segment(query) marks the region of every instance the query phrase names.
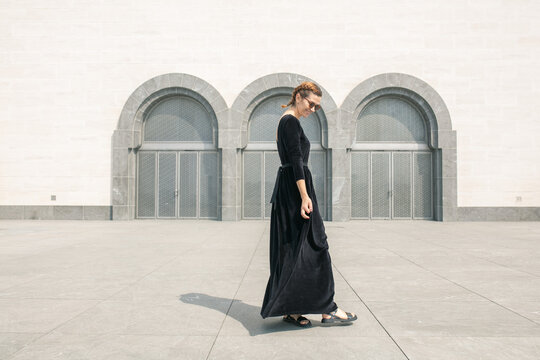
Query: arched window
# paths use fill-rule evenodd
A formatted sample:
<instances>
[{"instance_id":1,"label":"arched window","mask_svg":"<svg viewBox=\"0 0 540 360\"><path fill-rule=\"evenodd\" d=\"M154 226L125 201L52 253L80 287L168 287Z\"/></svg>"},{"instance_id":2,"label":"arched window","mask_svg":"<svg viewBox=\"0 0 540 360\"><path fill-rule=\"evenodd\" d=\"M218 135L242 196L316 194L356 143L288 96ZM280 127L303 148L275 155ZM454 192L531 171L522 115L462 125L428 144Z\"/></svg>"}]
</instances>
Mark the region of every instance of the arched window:
<instances>
[{"instance_id":1,"label":"arched window","mask_svg":"<svg viewBox=\"0 0 540 360\"><path fill-rule=\"evenodd\" d=\"M260 219L270 217L271 208L270 199L274 186L277 170L281 164L277 150L276 139L278 123L285 109L280 106L287 103L290 99L290 95L277 95L265 99L254 108L249 119L248 134L248 143L243 153L243 218ZM326 151L321 144L322 135L320 118L316 112L305 118L300 119L301 125L311 144L310 154L308 164L311 170L315 189L319 202L319 206L322 216L326 217L327 181Z\"/></svg>"},{"instance_id":2,"label":"arched window","mask_svg":"<svg viewBox=\"0 0 540 360\"><path fill-rule=\"evenodd\" d=\"M427 143L427 138L425 124L423 118L417 109L405 100L395 97L382 97L372 102L365 107L361 113L357 122L356 142L381 142L404 143Z\"/></svg>"},{"instance_id":3,"label":"arched window","mask_svg":"<svg viewBox=\"0 0 540 360\"><path fill-rule=\"evenodd\" d=\"M182 95L165 97L152 106L144 117L142 146L138 154L138 188L137 217L142 218L218 218L218 167L219 163L213 113L209 107L193 97Z\"/></svg>"},{"instance_id":4,"label":"arched window","mask_svg":"<svg viewBox=\"0 0 540 360\"><path fill-rule=\"evenodd\" d=\"M428 128L423 115L413 103L402 97L393 95L384 95L369 102L360 112L357 119L356 139L351 156L351 217L365 219L429 219L433 217L432 174L432 153L428 146Z\"/></svg>"}]
</instances>

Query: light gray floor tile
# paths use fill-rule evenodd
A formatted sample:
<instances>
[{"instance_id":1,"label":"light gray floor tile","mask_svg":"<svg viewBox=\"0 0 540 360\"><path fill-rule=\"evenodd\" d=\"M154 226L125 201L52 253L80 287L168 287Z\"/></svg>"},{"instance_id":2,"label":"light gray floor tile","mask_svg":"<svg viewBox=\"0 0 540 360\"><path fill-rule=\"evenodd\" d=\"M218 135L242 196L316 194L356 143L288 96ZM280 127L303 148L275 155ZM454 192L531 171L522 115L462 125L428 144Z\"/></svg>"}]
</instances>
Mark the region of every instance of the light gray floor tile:
<instances>
[{"instance_id":1,"label":"light gray floor tile","mask_svg":"<svg viewBox=\"0 0 540 360\"><path fill-rule=\"evenodd\" d=\"M412 359L538 359L539 322L538 293L540 273L540 223L479 223L416 221L353 221L345 223L326 222L335 282L335 300L344 310L358 312L359 318L353 325L328 328L320 326L320 314L307 314L315 326L309 329L298 328L275 317L262 320L259 313L269 272L269 221L220 222L216 221L3 221L0 230L0 295L0 332L0 354L15 354L15 359L162 359L169 358L204 359L212 347L210 358L282 358L405 359L391 335ZM95 297L105 301L78 300Z\"/></svg>"},{"instance_id":2,"label":"light gray floor tile","mask_svg":"<svg viewBox=\"0 0 540 360\"><path fill-rule=\"evenodd\" d=\"M123 334L138 335L143 334L166 335L216 335L230 305L232 299L215 297L202 294L185 294L174 302L161 303L147 302L136 303L130 302L105 301L56 329L60 332L67 334Z\"/></svg>"},{"instance_id":3,"label":"light gray floor tile","mask_svg":"<svg viewBox=\"0 0 540 360\"><path fill-rule=\"evenodd\" d=\"M350 278L349 282L363 300L368 301L450 301L467 301L484 300L483 298L449 281L440 279L438 280L425 279L415 280L368 280L364 279L358 280Z\"/></svg>"},{"instance_id":4,"label":"light gray floor tile","mask_svg":"<svg viewBox=\"0 0 540 360\"><path fill-rule=\"evenodd\" d=\"M12 355L24 347L35 339L43 335L44 334L38 333L0 333L0 359L8 359Z\"/></svg>"},{"instance_id":5,"label":"light gray floor tile","mask_svg":"<svg viewBox=\"0 0 540 360\"><path fill-rule=\"evenodd\" d=\"M189 360L205 360L214 340L215 336L167 336L145 335L70 335L56 333L45 336L18 352L12 359L17 360L47 360L51 359L82 360L129 360L133 359L152 360L184 359Z\"/></svg>"},{"instance_id":6,"label":"light gray floor tile","mask_svg":"<svg viewBox=\"0 0 540 360\"><path fill-rule=\"evenodd\" d=\"M540 326L533 322L492 302L487 301L408 301L366 302L368 306L376 315L379 320L390 334L397 336L540 336Z\"/></svg>"},{"instance_id":7,"label":"light gray floor tile","mask_svg":"<svg viewBox=\"0 0 540 360\"><path fill-rule=\"evenodd\" d=\"M30 332L41 333L50 331L59 325L73 318L87 309L95 305L98 301L84 300L46 299L0 299L0 332Z\"/></svg>"},{"instance_id":8,"label":"light gray floor tile","mask_svg":"<svg viewBox=\"0 0 540 360\"><path fill-rule=\"evenodd\" d=\"M490 280L483 281L474 279L470 280L462 280L460 284L496 302L505 301L510 301L514 299L518 299L525 302L536 301L540 302L540 278L529 279L499 280L495 276Z\"/></svg>"},{"instance_id":9,"label":"light gray floor tile","mask_svg":"<svg viewBox=\"0 0 540 360\"><path fill-rule=\"evenodd\" d=\"M505 307L539 324L540 324L540 301L537 300L533 301L509 300L497 301L500 305Z\"/></svg>"},{"instance_id":10,"label":"light gray floor tile","mask_svg":"<svg viewBox=\"0 0 540 360\"><path fill-rule=\"evenodd\" d=\"M169 276L153 273L133 284L124 288L109 299L115 301L125 301L135 303L176 303L183 294L198 293L214 296L233 299L241 280L239 275L234 276L226 273L212 274L207 272L203 273L184 273L186 272Z\"/></svg>"},{"instance_id":11,"label":"light gray floor tile","mask_svg":"<svg viewBox=\"0 0 540 360\"><path fill-rule=\"evenodd\" d=\"M260 315L261 303L249 301L235 301L230 310L221 330L220 335L235 336L256 336L260 335L269 336L319 336L330 337L353 336L386 336L386 334L379 324L372 315L360 301L336 301L337 305L345 311L355 313L359 318L352 323L338 326L323 326L321 322L321 314L305 314L306 318L310 319L313 325L311 328L301 328L289 323L284 322L281 316L263 319Z\"/></svg>"},{"instance_id":12,"label":"light gray floor tile","mask_svg":"<svg viewBox=\"0 0 540 360\"><path fill-rule=\"evenodd\" d=\"M498 337L396 337L397 342L410 359L421 360L493 360L535 360L540 359L540 337Z\"/></svg>"},{"instance_id":13,"label":"light gray floor tile","mask_svg":"<svg viewBox=\"0 0 540 360\"><path fill-rule=\"evenodd\" d=\"M13 286L0 292L0 298L16 298L23 299L36 298L59 299L105 299L136 280L136 278L131 278L127 277L118 279L111 275L103 274L94 275L88 274L81 276L64 272L60 274L48 274L38 277L33 280L20 285Z\"/></svg>"},{"instance_id":14,"label":"light gray floor tile","mask_svg":"<svg viewBox=\"0 0 540 360\"><path fill-rule=\"evenodd\" d=\"M339 337L315 336L296 336L297 331L287 336L278 337L270 336L244 337L240 336L219 336L209 356L209 360L251 359L264 360L319 359L338 359L403 360L407 359L395 344L387 337L365 337L361 338L344 336Z\"/></svg>"}]
</instances>

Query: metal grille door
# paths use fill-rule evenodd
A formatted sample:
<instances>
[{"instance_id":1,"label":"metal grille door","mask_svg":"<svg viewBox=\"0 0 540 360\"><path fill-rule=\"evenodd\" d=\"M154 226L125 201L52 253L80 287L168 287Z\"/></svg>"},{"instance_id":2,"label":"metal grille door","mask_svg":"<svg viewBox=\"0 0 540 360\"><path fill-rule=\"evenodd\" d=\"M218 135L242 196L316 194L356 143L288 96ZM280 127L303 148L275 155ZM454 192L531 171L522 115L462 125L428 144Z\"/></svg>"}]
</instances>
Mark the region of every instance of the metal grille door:
<instances>
[{"instance_id":1,"label":"metal grille door","mask_svg":"<svg viewBox=\"0 0 540 360\"><path fill-rule=\"evenodd\" d=\"M369 199L370 189L370 152L353 152L351 155L351 194L352 200L351 215L353 218L366 219L370 218L370 203Z\"/></svg>"},{"instance_id":2,"label":"metal grille door","mask_svg":"<svg viewBox=\"0 0 540 360\"><path fill-rule=\"evenodd\" d=\"M159 197L158 205L159 207L159 213L158 217L163 218L172 217L176 217L176 195L175 191L176 185L176 153L159 153L158 189Z\"/></svg>"},{"instance_id":3,"label":"metal grille door","mask_svg":"<svg viewBox=\"0 0 540 360\"><path fill-rule=\"evenodd\" d=\"M264 192L265 196L264 199L265 209L264 218L271 218L271 211L272 205L270 202L274 187L276 178L277 170L280 165L280 160L278 152L273 152L268 151L264 153L264 168L265 174L264 181Z\"/></svg>"},{"instance_id":4,"label":"metal grille door","mask_svg":"<svg viewBox=\"0 0 540 360\"><path fill-rule=\"evenodd\" d=\"M262 218L262 193L263 195L262 187L263 185L262 178L263 152L244 152L243 173L243 218Z\"/></svg>"},{"instance_id":5,"label":"metal grille door","mask_svg":"<svg viewBox=\"0 0 540 360\"><path fill-rule=\"evenodd\" d=\"M324 220L326 217L326 197L326 152L322 151L311 151L309 156L308 165L312 173L313 183L314 188L321 216Z\"/></svg>"},{"instance_id":6,"label":"metal grille door","mask_svg":"<svg viewBox=\"0 0 540 360\"><path fill-rule=\"evenodd\" d=\"M218 166L219 160L218 153L214 151L141 151L138 155L138 175L137 218L201 218L216 219L218 215L218 203L219 191Z\"/></svg>"},{"instance_id":7,"label":"metal grille door","mask_svg":"<svg viewBox=\"0 0 540 360\"><path fill-rule=\"evenodd\" d=\"M196 218L198 211L197 206L198 190L197 181L198 169L197 152L181 152L180 155L179 178L179 217L184 218Z\"/></svg>"},{"instance_id":8,"label":"metal grille door","mask_svg":"<svg viewBox=\"0 0 540 360\"><path fill-rule=\"evenodd\" d=\"M414 178L414 218L432 218L432 189L431 185L432 181L431 160L431 153L414 153L414 170L413 174Z\"/></svg>"},{"instance_id":9,"label":"metal grille door","mask_svg":"<svg viewBox=\"0 0 540 360\"><path fill-rule=\"evenodd\" d=\"M139 165L138 188L138 217L142 218L149 217L155 217L155 195L156 189L155 185L156 179L156 153L152 152L141 152L139 155Z\"/></svg>"},{"instance_id":10,"label":"metal grille door","mask_svg":"<svg viewBox=\"0 0 540 360\"><path fill-rule=\"evenodd\" d=\"M218 212L217 214L218 186L218 156L217 152L202 152L200 155L200 218L217 218Z\"/></svg>"},{"instance_id":11,"label":"metal grille door","mask_svg":"<svg viewBox=\"0 0 540 360\"><path fill-rule=\"evenodd\" d=\"M243 217L247 219L257 219L270 218L271 214L271 207L270 200L275 184L277 171L281 163L277 151L245 151L243 162ZM326 219L326 153L323 151L311 151L308 165L312 173L313 181L320 212L322 217Z\"/></svg>"},{"instance_id":12,"label":"metal grille door","mask_svg":"<svg viewBox=\"0 0 540 360\"><path fill-rule=\"evenodd\" d=\"M393 174L392 178L393 186L393 218L411 218L412 214L412 206L411 197L412 191L411 156L411 152L393 152Z\"/></svg>"},{"instance_id":13,"label":"metal grille door","mask_svg":"<svg viewBox=\"0 0 540 360\"><path fill-rule=\"evenodd\" d=\"M371 171L372 184L371 188L372 210L372 218L386 219L390 218L390 153L379 152L372 153L371 165L372 173Z\"/></svg>"},{"instance_id":14,"label":"metal grille door","mask_svg":"<svg viewBox=\"0 0 540 360\"><path fill-rule=\"evenodd\" d=\"M351 217L359 219L429 219L433 218L432 187L432 179L431 152L395 151L375 151L371 152L353 151L351 155L351 194L352 198Z\"/></svg>"}]
</instances>

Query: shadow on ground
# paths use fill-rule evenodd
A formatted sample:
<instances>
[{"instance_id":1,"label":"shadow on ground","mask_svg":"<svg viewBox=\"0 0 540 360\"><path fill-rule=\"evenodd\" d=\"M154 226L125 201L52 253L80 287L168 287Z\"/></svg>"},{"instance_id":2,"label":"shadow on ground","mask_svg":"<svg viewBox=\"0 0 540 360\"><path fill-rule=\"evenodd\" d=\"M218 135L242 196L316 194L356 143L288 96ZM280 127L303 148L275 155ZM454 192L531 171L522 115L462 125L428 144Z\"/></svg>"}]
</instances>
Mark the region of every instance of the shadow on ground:
<instances>
[{"instance_id":1,"label":"shadow on ground","mask_svg":"<svg viewBox=\"0 0 540 360\"><path fill-rule=\"evenodd\" d=\"M282 321L281 317L277 317L264 319L260 316L260 307L247 304L241 300L217 297L199 293L188 293L180 296L178 299L185 303L201 306L222 312L241 323L251 336L287 331L305 330L292 324ZM232 304L223 312L223 302ZM319 323L312 321L313 326L319 326Z\"/></svg>"}]
</instances>

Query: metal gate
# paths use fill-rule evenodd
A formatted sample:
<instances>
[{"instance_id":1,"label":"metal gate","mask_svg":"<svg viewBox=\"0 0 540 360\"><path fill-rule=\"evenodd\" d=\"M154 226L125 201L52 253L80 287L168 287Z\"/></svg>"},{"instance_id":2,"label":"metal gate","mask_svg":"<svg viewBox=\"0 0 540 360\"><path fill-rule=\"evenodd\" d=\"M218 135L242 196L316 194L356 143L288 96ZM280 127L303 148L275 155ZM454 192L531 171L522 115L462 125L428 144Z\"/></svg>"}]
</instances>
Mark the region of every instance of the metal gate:
<instances>
[{"instance_id":1,"label":"metal gate","mask_svg":"<svg viewBox=\"0 0 540 360\"><path fill-rule=\"evenodd\" d=\"M277 151L245 151L243 155L243 218L250 219L262 219L270 218L271 214L271 206L270 201L275 183L277 171L280 165L280 159ZM326 220L326 200L327 196L326 191L326 153L323 151L311 151L308 162L308 166L312 174L314 187L316 194L321 215Z\"/></svg>"},{"instance_id":2,"label":"metal gate","mask_svg":"<svg viewBox=\"0 0 540 360\"><path fill-rule=\"evenodd\" d=\"M218 151L140 151L138 155L137 218L191 218L218 219Z\"/></svg>"},{"instance_id":3,"label":"metal gate","mask_svg":"<svg viewBox=\"0 0 540 360\"><path fill-rule=\"evenodd\" d=\"M423 151L352 151L351 156L351 196L352 200L351 217L359 219L433 219L432 161L431 152Z\"/></svg>"},{"instance_id":4,"label":"metal gate","mask_svg":"<svg viewBox=\"0 0 540 360\"><path fill-rule=\"evenodd\" d=\"M265 219L270 217L271 207L270 200L274 186L277 172L280 162L276 144L276 135L278 124L283 112L281 104L285 104L290 100L290 95L277 95L264 100L255 107L250 117L248 131L248 144L243 152L242 161L243 165L242 202L243 206L242 217L246 219ZM308 164L312 173L315 190L321 215L326 219L327 210L327 153L322 144L321 120L317 111L306 118L300 118L301 125L311 144L310 154Z\"/></svg>"}]
</instances>

